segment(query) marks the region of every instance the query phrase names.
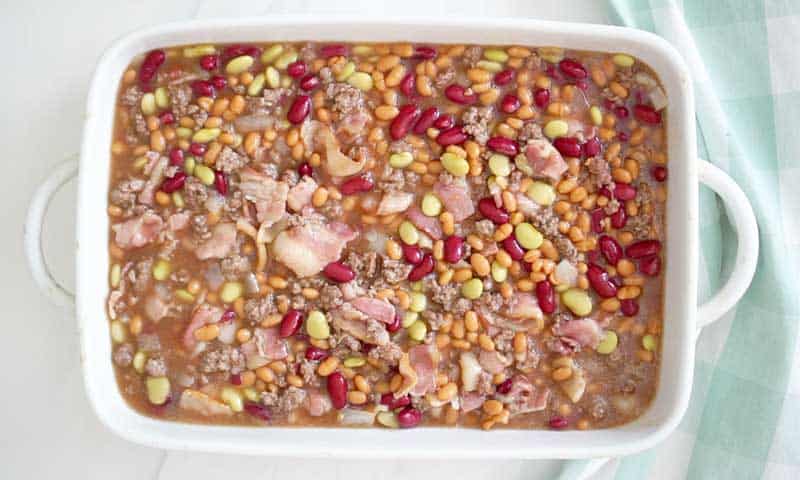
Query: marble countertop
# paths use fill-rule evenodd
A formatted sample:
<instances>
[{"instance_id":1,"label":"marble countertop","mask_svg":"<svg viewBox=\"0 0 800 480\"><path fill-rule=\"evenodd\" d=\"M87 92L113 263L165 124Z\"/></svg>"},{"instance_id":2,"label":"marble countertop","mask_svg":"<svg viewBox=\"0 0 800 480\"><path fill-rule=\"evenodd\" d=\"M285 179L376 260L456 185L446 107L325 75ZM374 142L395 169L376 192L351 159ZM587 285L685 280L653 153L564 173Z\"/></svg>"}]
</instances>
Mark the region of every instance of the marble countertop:
<instances>
[{"instance_id":1,"label":"marble countertop","mask_svg":"<svg viewBox=\"0 0 800 480\"><path fill-rule=\"evenodd\" d=\"M517 16L606 23L606 3L589 0L562 0L558 2L406 0L402 2L332 2L321 0L298 0L205 2L191 0L111 2L89 0L80 2L4 2L0 9L0 38L4 46L4 70L0 80L3 112L0 131L4 151L0 158L4 180L1 190L5 226L0 241L5 252L0 297L4 306L3 328L7 342L1 350L3 406L0 412L0 478L162 479L235 477L240 478L418 478L554 478L560 469L560 461L377 461L297 460L164 451L135 445L113 435L102 426L88 406L81 379L77 329L73 313L51 306L33 283L22 254L22 223L33 191L53 167L79 149L85 99L94 65L104 48L116 37L137 28L162 22L201 17L264 15L280 13ZM55 198L46 219L44 244L47 257L58 277L72 285L74 244L75 184L68 184Z\"/></svg>"}]
</instances>

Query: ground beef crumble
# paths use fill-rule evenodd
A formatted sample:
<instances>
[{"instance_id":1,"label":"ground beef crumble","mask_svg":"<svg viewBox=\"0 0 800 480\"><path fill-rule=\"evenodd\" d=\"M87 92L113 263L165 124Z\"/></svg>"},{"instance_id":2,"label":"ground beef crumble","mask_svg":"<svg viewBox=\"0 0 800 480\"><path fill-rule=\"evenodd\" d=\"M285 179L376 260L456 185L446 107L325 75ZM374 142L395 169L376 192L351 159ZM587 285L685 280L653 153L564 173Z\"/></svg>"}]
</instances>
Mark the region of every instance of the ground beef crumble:
<instances>
[{"instance_id":1,"label":"ground beef crumble","mask_svg":"<svg viewBox=\"0 0 800 480\"><path fill-rule=\"evenodd\" d=\"M246 301L244 306L245 316L251 324L257 324L264 320L267 316L278 312L276 301L273 294L269 294L263 297L250 299Z\"/></svg>"},{"instance_id":2,"label":"ground beef crumble","mask_svg":"<svg viewBox=\"0 0 800 480\"><path fill-rule=\"evenodd\" d=\"M494 115L494 108L490 106L484 107L469 107L462 116L462 121L464 125L463 129L467 134L472 135L479 144L485 144L490 137L490 131L489 126L493 119Z\"/></svg>"},{"instance_id":3,"label":"ground beef crumble","mask_svg":"<svg viewBox=\"0 0 800 480\"><path fill-rule=\"evenodd\" d=\"M221 260L220 265L222 273L226 280L233 281L240 279L246 274L250 272L251 267L247 258L241 255L234 254Z\"/></svg>"}]
</instances>

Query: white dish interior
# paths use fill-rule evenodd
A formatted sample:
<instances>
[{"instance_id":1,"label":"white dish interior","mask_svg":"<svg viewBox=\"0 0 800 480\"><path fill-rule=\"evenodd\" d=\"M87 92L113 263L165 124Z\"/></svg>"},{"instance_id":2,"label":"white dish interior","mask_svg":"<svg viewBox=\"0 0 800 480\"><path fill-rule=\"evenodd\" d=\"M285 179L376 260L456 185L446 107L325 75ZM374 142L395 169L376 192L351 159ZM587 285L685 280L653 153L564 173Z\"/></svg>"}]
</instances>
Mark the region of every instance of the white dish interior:
<instances>
[{"instance_id":1,"label":"white dish interior","mask_svg":"<svg viewBox=\"0 0 800 480\"><path fill-rule=\"evenodd\" d=\"M99 417L114 433L135 442L161 448L292 456L478 458L482 457L569 458L625 455L651 447L671 432L678 424L687 406L692 382L696 307L697 219L697 182L694 115L690 78L677 52L659 37L636 30L605 26L508 19L392 19L293 17L182 22L149 28L124 37L109 48L97 67L89 95L80 164L78 219L77 305L85 383L90 400ZM665 298L663 345L658 392L648 411L635 421L613 429L584 431L500 430L489 432L474 429L426 428L399 431L376 428L368 429L210 426L160 421L141 415L128 406L118 391L111 359L111 345L104 306L108 288L108 220L106 212L113 113L119 80L133 56L157 47L205 42L294 41L399 41L543 46L552 45L575 49L628 53L648 63L660 76L669 97L668 130L670 166L665 271Z\"/></svg>"}]
</instances>

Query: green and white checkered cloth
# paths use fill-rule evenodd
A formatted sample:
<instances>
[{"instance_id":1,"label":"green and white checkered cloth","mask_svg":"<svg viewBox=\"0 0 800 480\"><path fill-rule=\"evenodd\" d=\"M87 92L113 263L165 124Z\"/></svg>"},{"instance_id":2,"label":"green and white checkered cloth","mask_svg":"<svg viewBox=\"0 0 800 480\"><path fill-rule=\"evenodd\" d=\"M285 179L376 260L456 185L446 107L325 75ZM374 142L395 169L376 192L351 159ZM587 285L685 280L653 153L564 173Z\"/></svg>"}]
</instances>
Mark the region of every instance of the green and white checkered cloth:
<instances>
[{"instance_id":1,"label":"green and white checkered cloth","mask_svg":"<svg viewBox=\"0 0 800 480\"><path fill-rule=\"evenodd\" d=\"M698 341L694 386L689 410L676 432L662 444L644 453L613 461L594 477L621 479L667 478L716 479L800 479L800 352L797 339L800 322L800 289L798 283L800 236L800 0L611 0L612 16L619 24L651 31L673 43L684 56L693 73L697 104L698 147L701 156L725 170L738 182L752 203L760 228L761 254L753 284L741 302L725 318L705 329ZM725 212L711 191L700 189L701 229L700 300L708 298L722 283L735 254L735 235L722 219ZM574 471L579 464L571 463L565 472Z\"/></svg>"}]
</instances>

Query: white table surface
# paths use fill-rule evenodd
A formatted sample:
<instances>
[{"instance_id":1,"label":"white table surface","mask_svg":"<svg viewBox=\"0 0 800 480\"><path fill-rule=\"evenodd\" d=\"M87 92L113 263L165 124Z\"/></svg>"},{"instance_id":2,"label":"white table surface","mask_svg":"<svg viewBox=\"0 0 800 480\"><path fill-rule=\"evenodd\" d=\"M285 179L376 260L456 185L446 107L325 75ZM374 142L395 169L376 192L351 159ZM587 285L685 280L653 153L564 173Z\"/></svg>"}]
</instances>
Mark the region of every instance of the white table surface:
<instances>
[{"instance_id":1,"label":"white table surface","mask_svg":"<svg viewBox=\"0 0 800 480\"><path fill-rule=\"evenodd\" d=\"M553 478L559 470L561 461L377 461L297 460L162 451L136 445L115 437L100 424L88 406L81 380L77 331L73 314L50 305L36 287L27 269L22 246L23 219L34 189L55 165L79 149L86 91L96 61L113 39L131 30L156 23L199 17L293 13L325 13L431 15L521 16L606 23L606 2L590 0L529 1L425 0L338 2L319 0L234 1L216 2L193 0L114 2L97 0L37 2L5 0L0 6L0 42L3 46L0 80L0 127L2 178L0 190L3 226L0 242L3 262L0 289L3 346L0 350L0 478L120 479L237 478L317 478L354 480L364 478ZM46 254L58 277L72 286L74 250L75 187L72 183L56 196L45 225Z\"/></svg>"}]
</instances>

